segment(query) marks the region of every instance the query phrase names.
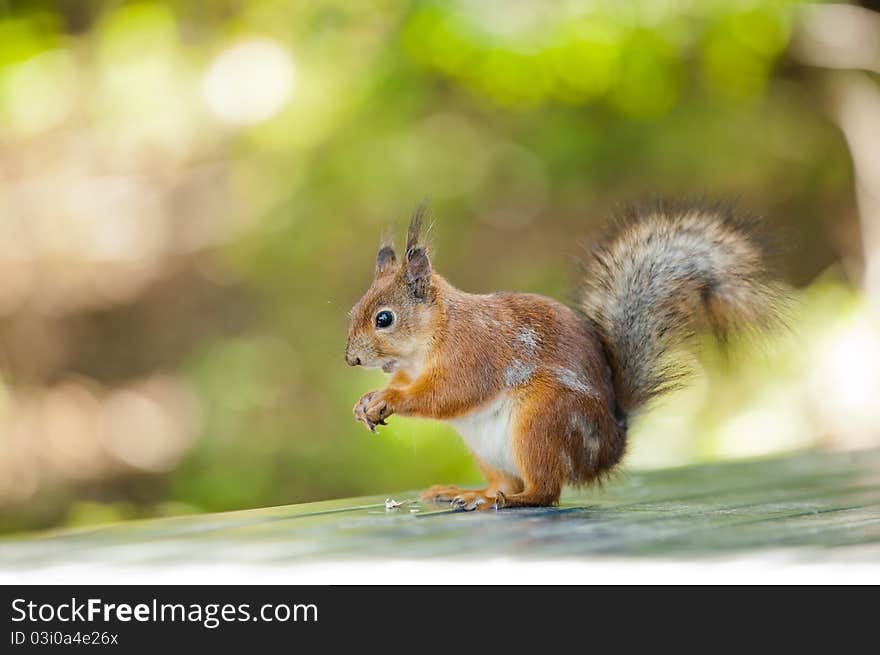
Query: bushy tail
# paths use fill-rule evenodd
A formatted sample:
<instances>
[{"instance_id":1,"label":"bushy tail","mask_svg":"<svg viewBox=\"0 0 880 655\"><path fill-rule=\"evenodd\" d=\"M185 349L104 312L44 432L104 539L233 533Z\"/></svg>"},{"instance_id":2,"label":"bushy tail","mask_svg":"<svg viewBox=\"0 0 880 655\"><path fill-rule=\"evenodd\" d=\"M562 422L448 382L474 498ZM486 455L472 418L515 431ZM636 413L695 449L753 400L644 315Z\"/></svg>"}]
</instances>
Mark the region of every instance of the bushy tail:
<instances>
[{"instance_id":1,"label":"bushy tail","mask_svg":"<svg viewBox=\"0 0 880 655\"><path fill-rule=\"evenodd\" d=\"M596 325L611 364L618 405L627 414L637 410L654 397L677 386L687 372L669 356L703 329L710 329L723 342L733 330L764 329L778 322L787 297L783 286L773 281L766 268L764 247L756 234L754 221L734 216L730 210L722 207L673 207L659 202L651 207L632 208L617 221L610 236L596 245L587 264L581 298L582 309Z\"/></svg>"}]
</instances>

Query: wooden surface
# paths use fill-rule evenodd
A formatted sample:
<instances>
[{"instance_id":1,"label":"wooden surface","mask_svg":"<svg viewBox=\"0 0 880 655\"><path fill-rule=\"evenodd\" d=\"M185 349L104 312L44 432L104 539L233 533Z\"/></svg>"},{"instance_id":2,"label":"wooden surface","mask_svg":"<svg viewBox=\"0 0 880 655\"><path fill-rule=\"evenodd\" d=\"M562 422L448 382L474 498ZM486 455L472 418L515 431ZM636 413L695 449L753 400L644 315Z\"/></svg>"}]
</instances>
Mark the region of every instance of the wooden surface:
<instances>
[{"instance_id":1,"label":"wooden surface","mask_svg":"<svg viewBox=\"0 0 880 655\"><path fill-rule=\"evenodd\" d=\"M651 472L624 472L601 489L568 492L559 507L464 513L441 505L423 505L413 501L415 493L402 493L209 515L126 523L81 530L6 538L0 542L0 569L22 571L74 563L81 565L116 563L127 566L170 566L191 563L245 562L275 565L329 558L483 558L500 556L522 558L672 557L698 558L718 554L751 553L783 548L880 560L880 450L847 454L808 453L782 458L700 466ZM407 503L393 510L384 506L387 495Z\"/></svg>"}]
</instances>

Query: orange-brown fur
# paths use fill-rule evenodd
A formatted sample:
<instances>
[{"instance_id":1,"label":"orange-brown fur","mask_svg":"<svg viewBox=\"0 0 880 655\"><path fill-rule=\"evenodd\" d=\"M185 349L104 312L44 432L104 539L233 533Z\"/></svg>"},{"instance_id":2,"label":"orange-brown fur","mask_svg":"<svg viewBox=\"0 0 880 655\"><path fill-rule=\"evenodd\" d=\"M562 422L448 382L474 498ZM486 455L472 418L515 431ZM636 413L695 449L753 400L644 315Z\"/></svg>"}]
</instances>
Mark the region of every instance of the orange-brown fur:
<instances>
[{"instance_id":1,"label":"orange-brown fur","mask_svg":"<svg viewBox=\"0 0 880 655\"><path fill-rule=\"evenodd\" d=\"M603 287L589 288L586 305L597 310L598 321L553 300L533 294L501 293L477 296L457 289L432 270L426 249L418 239L424 208L419 209L411 224L403 262L388 245L378 251L375 281L351 312L346 355L348 364L378 366L394 374L386 388L365 394L354 407L355 417L373 430L393 414L453 421L474 432L469 445L488 483L484 489L466 490L440 484L426 491L422 498L449 500L468 509L556 504L564 484L589 484L611 470L622 458L626 445L627 415L645 401L666 378L652 368L666 351L657 344L661 332L666 346L679 323L689 328L700 305L699 296L686 302L675 292L695 288L712 318L714 278L709 285L686 257L671 261L674 285L654 284L645 289L639 266L654 268L653 241L636 230L682 237L688 246L691 237L665 217L654 226L637 225L628 233L642 239L631 263L625 259L628 251L613 241L596 279ZM718 257L753 257L747 243L720 224L709 220L706 228L727 238L745 254L717 252L698 240L695 245ZM638 326L620 328L631 306L641 311L662 310L671 318L644 318L645 334L638 333ZM614 314L601 314L601 294L607 287ZM380 312L392 312L395 320L388 328L377 325ZM660 245L677 255L682 244L660 240ZM733 292L740 292L737 282L724 279ZM626 296L629 283L641 296ZM633 336L620 336L621 329L633 329ZM688 231L701 222L688 219ZM718 311L731 309L721 301ZM632 384L623 374L633 375Z\"/></svg>"}]
</instances>

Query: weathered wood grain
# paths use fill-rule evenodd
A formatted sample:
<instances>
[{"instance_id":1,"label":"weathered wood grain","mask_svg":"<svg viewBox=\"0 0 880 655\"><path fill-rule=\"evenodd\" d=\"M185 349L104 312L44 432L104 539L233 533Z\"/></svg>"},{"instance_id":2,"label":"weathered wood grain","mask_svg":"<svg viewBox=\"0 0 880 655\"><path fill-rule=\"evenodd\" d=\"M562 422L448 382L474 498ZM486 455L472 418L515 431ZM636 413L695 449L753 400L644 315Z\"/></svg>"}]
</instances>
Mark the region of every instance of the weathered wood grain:
<instances>
[{"instance_id":1,"label":"weathered wood grain","mask_svg":"<svg viewBox=\"0 0 880 655\"><path fill-rule=\"evenodd\" d=\"M89 529L7 538L0 542L0 569L28 570L70 561L82 564L113 562L129 566L238 561L268 564L329 558L479 558L502 556L529 558L586 558L606 556L697 557L773 549L810 547L839 553L858 545L858 552L880 554L880 450L847 454L809 453L780 458L700 466L651 472L623 473L600 489L569 490L559 507L467 513L415 502L416 493L401 493L236 512L117 524ZM408 502L394 510L384 508L387 495Z\"/></svg>"}]
</instances>

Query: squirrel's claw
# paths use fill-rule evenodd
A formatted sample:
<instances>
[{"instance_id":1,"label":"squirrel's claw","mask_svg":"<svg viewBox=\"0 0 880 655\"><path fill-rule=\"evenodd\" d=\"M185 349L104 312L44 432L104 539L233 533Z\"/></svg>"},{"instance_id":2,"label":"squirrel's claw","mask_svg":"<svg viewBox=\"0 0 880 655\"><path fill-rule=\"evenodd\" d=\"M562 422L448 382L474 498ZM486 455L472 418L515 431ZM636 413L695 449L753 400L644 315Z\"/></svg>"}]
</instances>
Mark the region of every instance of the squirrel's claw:
<instances>
[{"instance_id":1,"label":"squirrel's claw","mask_svg":"<svg viewBox=\"0 0 880 655\"><path fill-rule=\"evenodd\" d=\"M478 510L496 510L504 508L507 504L506 496L500 490L495 492L491 495L487 494L485 489L476 491L464 491L450 500L452 509L457 510L471 511Z\"/></svg>"},{"instance_id":2,"label":"squirrel's claw","mask_svg":"<svg viewBox=\"0 0 880 655\"><path fill-rule=\"evenodd\" d=\"M356 420L366 426L371 432L376 433L376 425L371 422L364 416L356 416Z\"/></svg>"},{"instance_id":3,"label":"squirrel's claw","mask_svg":"<svg viewBox=\"0 0 880 655\"><path fill-rule=\"evenodd\" d=\"M488 498L477 495L470 499L469 500L460 496L455 497L451 502L452 509L461 509L465 511L473 511L479 509L485 509L484 504L488 507L494 506L494 503L490 503Z\"/></svg>"}]
</instances>

